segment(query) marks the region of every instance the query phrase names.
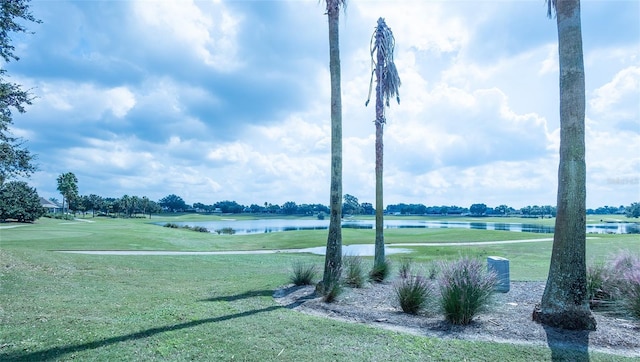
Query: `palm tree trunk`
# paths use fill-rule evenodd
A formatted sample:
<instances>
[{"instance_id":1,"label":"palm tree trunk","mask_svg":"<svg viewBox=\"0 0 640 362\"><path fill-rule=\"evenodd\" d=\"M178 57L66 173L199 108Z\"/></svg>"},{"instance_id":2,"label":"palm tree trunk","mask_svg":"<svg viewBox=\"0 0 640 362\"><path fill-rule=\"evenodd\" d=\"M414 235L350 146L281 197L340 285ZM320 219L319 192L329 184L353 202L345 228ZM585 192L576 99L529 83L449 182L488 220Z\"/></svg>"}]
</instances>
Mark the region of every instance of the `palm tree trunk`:
<instances>
[{"instance_id":1,"label":"palm tree trunk","mask_svg":"<svg viewBox=\"0 0 640 362\"><path fill-rule=\"evenodd\" d=\"M586 175L585 152L585 81L580 16L580 0L558 0L556 4L560 74L560 156L558 174L557 214L549 274L540 307L534 311L534 320L550 326L574 330L595 330L596 324L589 307L586 291Z\"/></svg>"},{"instance_id":2,"label":"palm tree trunk","mask_svg":"<svg viewBox=\"0 0 640 362\"><path fill-rule=\"evenodd\" d=\"M376 154L375 157L376 163L375 167L376 187L376 215L375 248L374 265L380 265L385 262L384 232L383 230L384 224L383 207L383 129L385 121L384 112L384 107L382 91L382 73L385 62L383 52L378 49L377 53L376 78L376 117L375 124L376 128L375 149Z\"/></svg>"},{"instance_id":3,"label":"palm tree trunk","mask_svg":"<svg viewBox=\"0 0 640 362\"><path fill-rule=\"evenodd\" d=\"M326 250L323 280L323 287L328 288L339 279L342 265L342 242L341 225L342 203L342 117L341 94L341 77L339 43L339 4L335 6L327 5L329 34L331 91L331 172L330 195L330 220Z\"/></svg>"}]
</instances>

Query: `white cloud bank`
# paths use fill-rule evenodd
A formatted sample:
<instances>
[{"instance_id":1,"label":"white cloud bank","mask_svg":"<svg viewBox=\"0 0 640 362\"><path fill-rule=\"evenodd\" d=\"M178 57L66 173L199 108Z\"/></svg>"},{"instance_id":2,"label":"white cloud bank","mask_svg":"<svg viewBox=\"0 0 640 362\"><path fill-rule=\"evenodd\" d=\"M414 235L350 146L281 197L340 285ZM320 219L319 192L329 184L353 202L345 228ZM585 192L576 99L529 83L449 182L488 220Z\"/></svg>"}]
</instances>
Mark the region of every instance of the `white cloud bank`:
<instances>
[{"instance_id":1,"label":"white cloud bank","mask_svg":"<svg viewBox=\"0 0 640 362\"><path fill-rule=\"evenodd\" d=\"M326 27L322 6L314 2L137 1L109 3L110 10L121 7L127 18L98 21L103 13L91 10L107 3L65 3L75 26L65 26L57 18L47 18L36 34L24 40L34 59L56 57L56 45L37 46L39 34L54 34L60 49L77 49L65 58L85 67L71 73L62 62L53 62L45 75L36 65L10 71L33 88L39 99L16 123L16 133L28 135L31 149L40 154L41 171L31 181L45 197L58 197L54 179L63 171L77 174L81 193L118 197L124 194L146 196L156 200L174 192L190 203L235 200L243 204L271 202L328 203L330 155L329 81ZM341 21L344 154L344 191L366 202L374 201L374 106L364 107L370 78L369 38L378 17L383 13L396 38L396 62L402 79L401 102L388 108L385 132L385 202L435 205L506 204L516 206L555 204L558 155L558 72L555 24L545 18L544 9L530 2L496 3L384 1L351 3ZM606 40L585 42L585 66L587 77L587 136L588 206L618 205L640 200L639 172L640 168L640 64L639 37L627 34L630 20L602 19L590 13L590 3L584 3L584 19ZM624 2L617 11L628 13L639 6ZM34 13L42 5L44 15L57 10L35 2ZM84 42L92 57L82 52Z\"/></svg>"}]
</instances>

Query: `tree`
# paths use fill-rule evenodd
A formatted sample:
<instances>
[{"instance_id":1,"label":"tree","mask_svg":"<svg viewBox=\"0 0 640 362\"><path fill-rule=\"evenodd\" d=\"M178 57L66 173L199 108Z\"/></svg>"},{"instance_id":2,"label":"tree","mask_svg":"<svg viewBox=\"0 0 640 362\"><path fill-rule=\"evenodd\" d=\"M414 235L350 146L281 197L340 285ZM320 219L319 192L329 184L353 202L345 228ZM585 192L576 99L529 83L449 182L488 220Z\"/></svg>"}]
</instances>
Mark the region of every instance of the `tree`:
<instances>
[{"instance_id":1,"label":"tree","mask_svg":"<svg viewBox=\"0 0 640 362\"><path fill-rule=\"evenodd\" d=\"M142 210L143 215L147 215L146 214L150 207L150 203L151 201L148 197L144 196L140 199L140 206ZM149 218L151 218L151 212L149 212Z\"/></svg>"},{"instance_id":2,"label":"tree","mask_svg":"<svg viewBox=\"0 0 640 362\"><path fill-rule=\"evenodd\" d=\"M147 208L147 211L150 219L152 213L161 213L162 211L162 209L160 205L154 201L149 200Z\"/></svg>"},{"instance_id":3,"label":"tree","mask_svg":"<svg viewBox=\"0 0 640 362\"><path fill-rule=\"evenodd\" d=\"M243 212L245 208L244 206L239 204L235 201L231 201L225 200L226 201L221 201L214 204L215 209L216 208L220 208L222 213L241 213Z\"/></svg>"},{"instance_id":4,"label":"tree","mask_svg":"<svg viewBox=\"0 0 640 362\"><path fill-rule=\"evenodd\" d=\"M469 212L474 215L479 216L484 215L487 210L487 208L486 204L482 203L478 203L476 204L472 204L469 209Z\"/></svg>"},{"instance_id":5,"label":"tree","mask_svg":"<svg viewBox=\"0 0 640 362\"><path fill-rule=\"evenodd\" d=\"M64 213L65 199L71 210L70 204L78 197L78 180L75 175L71 172L67 172L62 174L58 176L57 181L58 184L57 189L63 197L62 209Z\"/></svg>"},{"instance_id":6,"label":"tree","mask_svg":"<svg viewBox=\"0 0 640 362\"><path fill-rule=\"evenodd\" d=\"M282 206L282 210L284 214L288 215L292 215L297 213L298 209L298 207L296 203L292 201L287 201L289 202L285 202Z\"/></svg>"},{"instance_id":7,"label":"tree","mask_svg":"<svg viewBox=\"0 0 640 362\"><path fill-rule=\"evenodd\" d=\"M640 202L634 202L629 206L625 208L625 213L627 217L632 218L636 218L640 217Z\"/></svg>"},{"instance_id":8,"label":"tree","mask_svg":"<svg viewBox=\"0 0 640 362\"><path fill-rule=\"evenodd\" d=\"M338 281L340 277L342 261L342 235L341 231L342 197L342 115L341 92L341 73L339 43L339 16L340 8L346 6L346 0L326 0L326 14L328 18L329 42L329 57L331 100L331 170L330 193L330 221L328 233L322 287L322 291L329 291Z\"/></svg>"},{"instance_id":9,"label":"tree","mask_svg":"<svg viewBox=\"0 0 640 362\"><path fill-rule=\"evenodd\" d=\"M180 197L174 194L171 194L159 200L158 204L162 207L167 209L173 212L181 211L187 208L185 201Z\"/></svg>"},{"instance_id":10,"label":"tree","mask_svg":"<svg viewBox=\"0 0 640 362\"><path fill-rule=\"evenodd\" d=\"M370 50L372 69L369 91L369 97L364 106L369 104L374 73L376 77L376 114L375 125L376 129L375 148L376 206L376 223L374 264L379 265L385 262L384 238L383 199L383 128L386 121L384 111L384 106L390 107L390 98L395 96L399 105L400 101L398 89L401 83L394 61L394 54L395 40L392 31L386 24L383 18L379 18L370 43Z\"/></svg>"},{"instance_id":11,"label":"tree","mask_svg":"<svg viewBox=\"0 0 640 362\"><path fill-rule=\"evenodd\" d=\"M505 217L510 210L513 209L508 206L503 204L496 207L494 208L495 212Z\"/></svg>"},{"instance_id":12,"label":"tree","mask_svg":"<svg viewBox=\"0 0 640 362\"><path fill-rule=\"evenodd\" d=\"M120 209L125 212L125 216L130 217L132 213L132 198L126 194L119 199Z\"/></svg>"},{"instance_id":13,"label":"tree","mask_svg":"<svg viewBox=\"0 0 640 362\"><path fill-rule=\"evenodd\" d=\"M533 320L549 326L572 330L595 330L596 322L591 312L587 298L586 281L586 175L585 152L585 81L582 44L580 9L580 0L548 0L548 16L555 9L558 33L560 109L560 142L558 176L557 213L549 273L541 303L533 312Z\"/></svg>"},{"instance_id":14,"label":"tree","mask_svg":"<svg viewBox=\"0 0 640 362\"><path fill-rule=\"evenodd\" d=\"M346 214L356 215L362 213L362 209L360 204L358 200L359 199L354 196L349 194L345 194L344 197L344 202L342 207L343 209L343 213Z\"/></svg>"},{"instance_id":15,"label":"tree","mask_svg":"<svg viewBox=\"0 0 640 362\"><path fill-rule=\"evenodd\" d=\"M20 222L30 222L34 221L45 214L45 210L42 206L39 197L35 188L29 187L27 183L23 181L11 181L0 186L0 220L15 219Z\"/></svg>"},{"instance_id":16,"label":"tree","mask_svg":"<svg viewBox=\"0 0 640 362\"><path fill-rule=\"evenodd\" d=\"M87 198L87 210L91 209L92 213L92 216L95 217L95 214L97 210L101 210L104 202L102 197L94 194L90 194Z\"/></svg>"},{"instance_id":17,"label":"tree","mask_svg":"<svg viewBox=\"0 0 640 362\"><path fill-rule=\"evenodd\" d=\"M375 213L375 209L372 204L367 202L363 202L362 204L361 202L362 213L366 215L374 215Z\"/></svg>"},{"instance_id":18,"label":"tree","mask_svg":"<svg viewBox=\"0 0 640 362\"><path fill-rule=\"evenodd\" d=\"M5 81L6 69L0 69L0 186L7 180L17 176L29 177L37 168L33 163L35 156L31 154L29 150L24 147L24 141L20 138L14 137L9 131L9 126L13 123L12 114L12 108L21 113L25 113L25 106L31 104L32 96L27 92L22 90L20 85ZM29 9L28 0L13 0L0 2L0 55L7 63L13 60L20 60L14 52L15 48L11 43L11 33L26 33L28 29L15 20L24 20L37 23L41 22L34 18Z\"/></svg>"}]
</instances>

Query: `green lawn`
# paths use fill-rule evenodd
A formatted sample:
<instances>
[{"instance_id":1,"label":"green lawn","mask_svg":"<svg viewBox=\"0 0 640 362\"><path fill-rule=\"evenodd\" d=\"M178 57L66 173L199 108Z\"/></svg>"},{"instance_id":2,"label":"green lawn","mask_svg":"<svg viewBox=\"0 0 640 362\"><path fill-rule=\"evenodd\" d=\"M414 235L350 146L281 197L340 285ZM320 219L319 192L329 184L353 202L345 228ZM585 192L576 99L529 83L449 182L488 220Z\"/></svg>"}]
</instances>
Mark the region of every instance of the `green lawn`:
<instances>
[{"instance_id":1,"label":"green lawn","mask_svg":"<svg viewBox=\"0 0 640 362\"><path fill-rule=\"evenodd\" d=\"M287 283L290 267L295 259L322 264L325 257L305 254L178 256L124 256L63 254L52 250L246 250L323 246L326 241L326 230L226 236L159 227L143 219L123 220L100 218L90 219L92 223L42 219L31 225L0 229L0 319L0 360L143 360L189 360L308 361L471 360L550 360L552 352L547 348L492 343L442 340L408 335L306 315L281 307L273 301L272 292ZM469 255L481 256L498 255L511 259L512 280L543 280L547 272L551 241L521 244L465 246L412 247L414 261L426 263L438 259ZM539 238L544 235L476 230L389 229L384 232L388 243L505 240ZM639 236L604 235L588 241L589 259L601 259L620 248L640 250ZM373 243L373 230L344 229L344 244ZM155 218L150 221L198 220L200 216L188 215L177 218ZM593 361L614 360L610 355L591 354Z\"/></svg>"}]
</instances>

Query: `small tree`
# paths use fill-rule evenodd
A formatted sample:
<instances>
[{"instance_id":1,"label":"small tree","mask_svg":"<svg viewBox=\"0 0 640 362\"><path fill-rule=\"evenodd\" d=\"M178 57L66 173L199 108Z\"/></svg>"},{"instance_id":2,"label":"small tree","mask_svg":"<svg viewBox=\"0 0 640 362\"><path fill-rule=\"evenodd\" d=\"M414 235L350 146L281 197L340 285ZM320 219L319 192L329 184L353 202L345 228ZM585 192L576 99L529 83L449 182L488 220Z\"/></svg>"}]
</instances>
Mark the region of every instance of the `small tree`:
<instances>
[{"instance_id":1,"label":"small tree","mask_svg":"<svg viewBox=\"0 0 640 362\"><path fill-rule=\"evenodd\" d=\"M0 220L15 219L20 222L33 222L45 214L45 210L42 206L39 197L35 188L29 187L27 183L22 181L11 181L0 186Z\"/></svg>"}]
</instances>

